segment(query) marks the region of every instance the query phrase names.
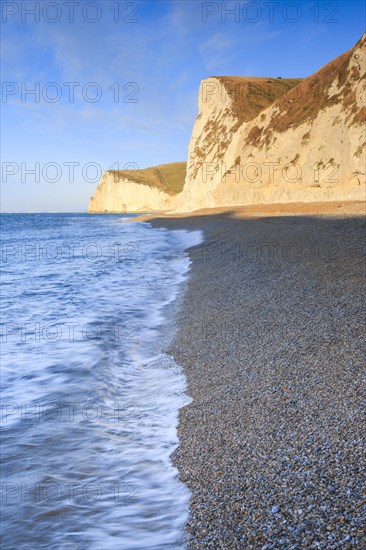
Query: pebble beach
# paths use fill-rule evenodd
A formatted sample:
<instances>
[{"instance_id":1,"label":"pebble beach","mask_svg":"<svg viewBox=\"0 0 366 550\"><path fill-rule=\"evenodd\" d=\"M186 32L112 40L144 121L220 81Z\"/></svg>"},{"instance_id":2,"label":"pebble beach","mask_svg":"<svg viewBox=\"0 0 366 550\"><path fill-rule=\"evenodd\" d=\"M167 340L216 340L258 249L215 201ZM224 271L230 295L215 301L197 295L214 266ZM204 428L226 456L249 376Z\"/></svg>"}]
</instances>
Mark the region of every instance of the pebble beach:
<instances>
[{"instance_id":1,"label":"pebble beach","mask_svg":"<svg viewBox=\"0 0 366 550\"><path fill-rule=\"evenodd\" d=\"M181 478L192 493L187 534L187 548L257 549L340 548L366 548L366 478L365 457L366 429L365 401L366 389L364 332L365 270L365 218L361 215L292 215L236 216L224 213L173 219L156 218L151 223L171 229L202 229L204 242L190 249L191 268L189 280L175 313L178 330L168 351L184 369L192 402L180 410L179 431L180 445L172 457Z\"/></svg>"}]
</instances>

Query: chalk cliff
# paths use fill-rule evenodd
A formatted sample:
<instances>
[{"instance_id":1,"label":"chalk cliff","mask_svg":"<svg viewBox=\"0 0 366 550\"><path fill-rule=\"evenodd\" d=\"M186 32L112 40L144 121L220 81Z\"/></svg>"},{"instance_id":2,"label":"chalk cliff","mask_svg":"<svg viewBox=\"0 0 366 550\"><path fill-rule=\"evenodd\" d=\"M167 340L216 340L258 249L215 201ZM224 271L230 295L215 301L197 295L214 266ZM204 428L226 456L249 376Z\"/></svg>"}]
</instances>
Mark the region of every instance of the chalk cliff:
<instances>
[{"instance_id":1,"label":"chalk cliff","mask_svg":"<svg viewBox=\"0 0 366 550\"><path fill-rule=\"evenodd\" d=\"M90 201L88 210L92 213L105 212L113 213L130 212L145 212L167 210L174 208L176 195L183 189L186 172L186 162L180 162L166 164L140 170L109 170L103 173L96 190Z\"/></svg>"},{"instance_id":2,"label":"chalk cliff","mask_svg":"<svg viewBox=\"0 0 366 550\"><path fill-rule=\"evenodd\" d=\"M354 47L329 63L312 75L304 79L232 77L212 77L202 80L199 91L199 113L195 122L188 150L188 162L168 164L142 170L105 172L89 205L89 212L118 212L165 211L188 212L202 208L275 203L365 200L366 130L366 33Z\"/></svg>"},{"instance_id":3,"label":"chalk cliff","mask_svg":"<svg viewBox=\"0 0 366 550\"><path fill-rule=\"evenodd\" d=\"M354 47L325 66L313 75L302 80L273 78L212 77L201 82L199 94L199 113L194 126L189 146L187 173L184 189L177 200L176 210L184 212L206 207L231 206L260 203L307 202L342 200L365 200L366 92L366 33Z\"/></svg>"}]
</instances>

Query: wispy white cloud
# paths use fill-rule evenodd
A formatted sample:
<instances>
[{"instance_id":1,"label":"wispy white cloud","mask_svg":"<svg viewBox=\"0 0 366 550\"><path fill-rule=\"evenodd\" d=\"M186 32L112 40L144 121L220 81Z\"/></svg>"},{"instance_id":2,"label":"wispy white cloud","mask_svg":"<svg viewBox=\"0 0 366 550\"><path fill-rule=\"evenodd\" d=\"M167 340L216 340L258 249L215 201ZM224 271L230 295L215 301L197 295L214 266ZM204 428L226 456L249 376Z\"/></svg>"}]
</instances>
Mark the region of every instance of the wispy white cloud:
<instances>
[{"instance_id":1,"label":"wispy white cloud","mask_svg":"<svg viewBox=\"0 0 366 550\"><path fill-rule=\"evenodd\" d=\"M243 29L243 26L237 25L231 33L227 33L227 29L214 32L205 40L199 44L198 49L201 55L207 71L212 73L214 71L218 74L239 74L246 74L241 71L243 66L252 63L252 59L257 49L267 43L276 39L279 35L278 31L270 27L265 20L252 27ZM232 71L232 66L236 64L236 70ZM238 65L238 58L240 62Z\"/></svg>"}]
</instances>

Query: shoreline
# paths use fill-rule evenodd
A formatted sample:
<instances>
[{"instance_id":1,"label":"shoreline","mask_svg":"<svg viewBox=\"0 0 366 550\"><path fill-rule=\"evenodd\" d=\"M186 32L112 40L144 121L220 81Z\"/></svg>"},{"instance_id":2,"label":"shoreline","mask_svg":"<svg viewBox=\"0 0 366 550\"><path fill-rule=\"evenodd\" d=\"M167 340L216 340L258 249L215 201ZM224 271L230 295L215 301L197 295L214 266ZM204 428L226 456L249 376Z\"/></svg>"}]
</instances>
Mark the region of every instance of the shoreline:
<instances>
[{"instance_id":1,"label":"shoreline","mask_svg":"<svg viewBox=\"0 0 366 550\"><path fill-rule=\"evenodd\" d=\"M206 208L187 213L180 213L161 211L137 214L130 222L145 221L151 221L157 219L183 219L183 220L200 217L206 217L218 215L234 218L240 218L256 217L304 215L321 216L335 216L366 215L366 201L332 201L328 202L300 202L260 204L242 205L242 206Z\"/></svg>"},{"instance_id":2,"label":"shoreline","mask_svg":"<svg viewBox=\"0 0 366 550\"><path fill-rule=\"evenodd\" d=\"M341 543L344 548L358 547L366 537L362 490L366 475L362 470L365 436L362 427L364 408L362 392L366 387L362 349L364 321L361 304L366 292L363 284L364 270L364 218L358 214L328 216L327 212L322 215L273 215L265 217L237 217L227 214L148 219L152 225L172 229L202 229L205 242L187 250L191 260L189 276L174 313L178 327L168 351L184 370L192 403L179 411L179 446L171 458L192 495L187 530L188 548L334 548Z\"/></svg>"}]
</instances>

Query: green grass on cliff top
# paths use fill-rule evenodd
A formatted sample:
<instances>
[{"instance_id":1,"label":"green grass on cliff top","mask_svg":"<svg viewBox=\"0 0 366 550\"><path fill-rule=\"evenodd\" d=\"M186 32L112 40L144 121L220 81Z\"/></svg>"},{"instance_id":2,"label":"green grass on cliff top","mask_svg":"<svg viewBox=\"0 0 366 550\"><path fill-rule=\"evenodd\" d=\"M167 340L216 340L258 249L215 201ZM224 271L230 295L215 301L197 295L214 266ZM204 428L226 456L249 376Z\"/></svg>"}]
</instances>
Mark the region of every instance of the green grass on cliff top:
<instances>
[{"instance_id":1,"label":"green grass on cliff top","mask_svg":"<svg viewBox=\"0 0 366 550\"><path fill-rule=\"evenodd\" d=\"M123 181L124 178L134 182L151 187L154 187L170 195L174 195L182 191L184 184L186 173L186 162L178 162L172 163L164 164L139 170L124 170L114 171L110 170L109 172L117 176L119 181Z\"/></svg>"}]
</instances>

